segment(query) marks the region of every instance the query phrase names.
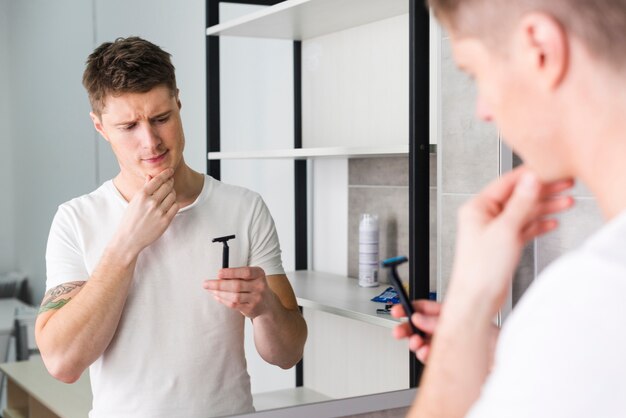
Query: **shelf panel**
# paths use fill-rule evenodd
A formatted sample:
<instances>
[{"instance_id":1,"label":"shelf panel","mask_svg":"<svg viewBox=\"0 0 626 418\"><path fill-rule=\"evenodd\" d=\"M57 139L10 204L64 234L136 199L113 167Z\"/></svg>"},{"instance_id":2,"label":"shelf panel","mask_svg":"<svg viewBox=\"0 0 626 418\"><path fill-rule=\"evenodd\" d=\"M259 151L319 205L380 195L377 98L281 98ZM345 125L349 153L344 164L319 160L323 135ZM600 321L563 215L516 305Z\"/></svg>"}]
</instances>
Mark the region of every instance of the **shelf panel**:
<instances>
[{"instance_id":1,"label":"shelf panel","mask_svg":"<svg viewBox=\"0 0 626 418\"><path fill-rule=\"evenodd\" d=\"M385 284L372 288L365 288L358 286L357 279L332 274L313 271L297 271L286 273L294 290L299 306L314 309L388 328L393 328L401 322L387 314L377 314L375 310L385 307L383 303L372 302L371 299L384 291L389 285Z\"/></svg>"},{"instance_id":2,"label":"shelf panel","mask_svg":"<svg viewBox=\"0 0 626 418\"><path fill-rule=\"evenodd\" d=\"M381 157L398 156L407 156L409 151L408 145L404 146L398 146L376 147L339 147L317 148L310 148L271 150L246 151L224 152L208 152L208 160L243 159L297 159L320 158L330 158L334 157L353 158Z\"/></svg>"},{"instance_id":3,"label":"shelf panel","mask_svg":"<svg viewBox=\"0 0 626 418\"><path fill-rule=\"evenodd\" d=\"M206 30L206 35L225 36L233 36L298 40L304 40L347 29L404 14L409 13L409 0L289 0L260 11L220 24L211 27Z\"/></svg>"}]
</instances>

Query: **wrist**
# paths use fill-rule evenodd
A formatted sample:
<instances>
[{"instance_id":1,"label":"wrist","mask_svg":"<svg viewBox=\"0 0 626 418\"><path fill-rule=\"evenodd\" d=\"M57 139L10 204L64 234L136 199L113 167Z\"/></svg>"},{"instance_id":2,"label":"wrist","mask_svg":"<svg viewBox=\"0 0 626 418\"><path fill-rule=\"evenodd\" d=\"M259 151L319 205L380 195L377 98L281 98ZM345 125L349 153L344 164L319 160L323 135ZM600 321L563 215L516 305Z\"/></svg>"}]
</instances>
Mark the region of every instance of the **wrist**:
<instances>
[{"instance_id":1,"label":"wrist","mask_svg":"<svg viewBox=\"0 0 626 418\"><path fill-rule=\"evenodd\" d=\"M141 250L134 247L128 243L128 240L121 239L114 237L109 243L104 252L104 256L111 261L113 261L121 266L128 267L134 264Z\"/></svg>"},{"instance_id":2,"label":"wrist","mask_svg":"<svg viewBox=\"0 0 626 418\"><path fill-rule=\"evenodd\" d=\"M262 307L255 319L269 320L273 320L279 312L279 310L282 306L280 301L274 292L269 288L261 305Z\"/></svg>"}]
</instances>

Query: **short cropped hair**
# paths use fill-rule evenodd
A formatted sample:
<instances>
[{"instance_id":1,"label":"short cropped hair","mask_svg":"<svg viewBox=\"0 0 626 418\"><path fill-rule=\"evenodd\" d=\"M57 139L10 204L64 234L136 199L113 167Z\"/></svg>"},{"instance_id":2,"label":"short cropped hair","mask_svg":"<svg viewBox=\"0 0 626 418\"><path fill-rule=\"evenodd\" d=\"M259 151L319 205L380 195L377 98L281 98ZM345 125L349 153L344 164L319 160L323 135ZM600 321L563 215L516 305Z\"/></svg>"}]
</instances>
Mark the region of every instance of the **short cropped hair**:
<instances>
[{"instance_id":1,"label":"short cropped hair","mask_svg":"<svg viewBox=\"0 0 626 418\"><path fill-rule=\"evenodd\" d=\"M559 22L565 30L584 44L591 54L618 68L623 67L626 62L626 51L618 49L626 47L626 0L427 0L436 16L461 35L497 38L507 27L511 28L516 19L529 12L543 12L551 16Z\"/></svg>"},{"instance_id":2,"label":"short cropped hair","mask_svg":"<svg viewBox=\"0 0 626 418\"><path fill-rule=\"evenodd\" d=\"M107 95L116 96L126 93L145 93L158 86L166 86L174 97L177 92L175 69L171 61L171 55L156 45L138 37L129 37L127 38L118 38L113 42L105 42L95 49L88 57L83 77L83 84L87 91L92 109L96 114L101 115Z\"/></svg>"}]
</instances>

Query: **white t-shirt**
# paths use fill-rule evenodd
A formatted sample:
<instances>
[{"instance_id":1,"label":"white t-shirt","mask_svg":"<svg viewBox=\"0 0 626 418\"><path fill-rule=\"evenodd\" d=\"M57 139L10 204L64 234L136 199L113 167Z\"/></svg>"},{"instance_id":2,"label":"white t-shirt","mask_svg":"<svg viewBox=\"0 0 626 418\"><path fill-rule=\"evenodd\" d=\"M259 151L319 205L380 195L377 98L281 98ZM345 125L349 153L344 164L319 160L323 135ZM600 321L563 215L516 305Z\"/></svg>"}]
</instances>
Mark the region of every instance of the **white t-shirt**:
<instances>
[{"instance_id":1,"label":"white t-shirt","mask_svg":"<svg viewBox=\"0 0 626 418\"><path fill-rule=\"evenodd\" d=\"M218 303L201 285L205 279L215 278L222 262L222 243L212 243L212 238L235 234L236 238L228 242L230 249L230 266L261 266L267 275L284 274L277 234L270 213L259 195L243 188L227 185L206 176L202 191L194 203L180 210L164 234L139 254L127 302L114 337L104 354L89 368L94 401L91 418L194 417L202 418L253 411L253 407L244 351L244 315ZM69 281L88 280L113 234L128 204L115 187L111 180L91 193L72 200L60 206L51 227L46 256L48 289Z\"/></svg>"},{"instance_id":2,"label":"white t-shirt","mask_svg":"<svg viewBox=\"0 0 626 418\"><path fill-rule=\"evenodd\" d=\"M626 417L626 212L606 225L581 247L556 261L539 276L521 300L503 327L496 351L494 369L483 388L481 396L468 415L472 418L534 417L561 418L597 418Z\"/></svg>"}]
</instances>

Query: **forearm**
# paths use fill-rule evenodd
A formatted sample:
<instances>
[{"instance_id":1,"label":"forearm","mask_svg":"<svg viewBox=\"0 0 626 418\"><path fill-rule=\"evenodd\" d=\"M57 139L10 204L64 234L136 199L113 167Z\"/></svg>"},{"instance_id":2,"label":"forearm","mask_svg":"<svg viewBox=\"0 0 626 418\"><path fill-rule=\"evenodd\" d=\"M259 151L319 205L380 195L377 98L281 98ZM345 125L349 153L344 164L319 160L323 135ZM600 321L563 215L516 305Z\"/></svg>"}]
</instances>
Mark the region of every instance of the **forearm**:
<instances>
[{"instance_id":1,"label":"forearm","mask_svg":"<svg viewBox=\"0 0 626 418\"><path fill-rule=\"evenodd\" d=\"M74 295L60 308L44 312L39 315L36 327L38 345L45 363L51 374L60 380L68 382L76 380L88 366L92 364L106 349L116 331L128 293L137 256L129 256L112 245L105 252L90 278L78 293ZM42 312L47 308L42 305Z\"/></svg>"},{"instance_id":2,"label":"forearm","mask_svg":"<svg viewBox=\"0 0 626 418\"><path fill-rule=\"evenodd\" d=\"M492 361L494 341L497 337L497 332L492 322L491 310L477 298L468 298L467 293L462 291L456 292L451 289L440 317L437 331L433 339L431 351L418 394L416 402L409 413L409 417L429 418L440 417L463 417L478 397L482 386L490 370Z\"/></svg>"},{"instance_id":3,"label":"forearm","mask_svg":"<svg viewBox=\"0 0 626 418\"><path fill-rule=\"evenodd\" d=\"M277 299L275 306L268 312L253 319L254 339L257 350L264 360L285 369L292 367L302 358L304 346L307 336L307 328L306 323L299 310L293 310L285 308Z\"/></svg>"}]
</instances>

